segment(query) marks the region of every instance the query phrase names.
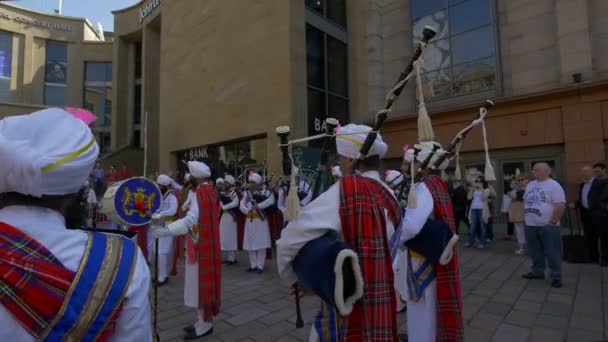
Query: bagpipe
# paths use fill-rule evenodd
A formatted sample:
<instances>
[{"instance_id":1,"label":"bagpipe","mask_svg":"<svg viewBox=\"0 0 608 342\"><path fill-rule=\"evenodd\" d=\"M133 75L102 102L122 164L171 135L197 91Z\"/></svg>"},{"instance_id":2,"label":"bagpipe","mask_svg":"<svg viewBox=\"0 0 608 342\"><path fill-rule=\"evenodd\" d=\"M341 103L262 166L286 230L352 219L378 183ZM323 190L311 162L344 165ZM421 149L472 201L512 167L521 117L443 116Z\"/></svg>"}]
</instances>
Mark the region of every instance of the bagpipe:
<instances>
[{"instance_id":1,"label":"bagpipe","mask_svg":"<svg viewBox=\"0 0 608 342\"><path fill-rule=\"evenodd\" d=\"M348 311L343 304L347 302L354 303L363 296L363 280L357 254L343 241L339 240L335 234L327 234L322 237L309 242L299 251L293 263L293 268L301 283L312 291L334 309L342 315L349 315ZM327 163L327 153L331 145L335 143L336 128L338 124L337 120L331 118L326 121L327 127L324 133L311 137L289 141L290 128L286 126L279 127L275 130L279 138L283 158L282 163L284 176L292 178L287 203L287 211L291 219L297 217L299 210L296 176L298 171L294 164L289 148L294 144L321 138L325 139L325 145L322 151L322 155L319 174L329 173L329 179L331 180L331 169ZM365 159L371 148L377 136L378 132L387 118L392 106L414 73L414 65L420 58L424 49L428 43L436 34L436 29L425 27L422 40L418 45L410 62L403 72L399 76L398 80L387 96L384 108L378 112L372 130L367 135L353 166L353 170L360 159ZM299 304L298 284L294 284L297 315L297 327L303 326ZM325 185L321 184L315 184L315 192L321 193L331 186L331 181Z\"/></svg>"},{"instance_id":2,"label":"bagpipe","mask_svg":"<svg viewBox=\"0 0 608 342\"><path fill-rule=\"evenodd\" d=\"M259 194L253 194L247 185L245 185L242 189L243 198L244 198L246 203L250 204L254 209L255 207L255 212L260 219L262 221L266 221L266 216L263 210L259 209L258 207L258 203L262 202L264 200L268 198L266 197L262 198ZM253 221L253 217L250 217L250 221Z\"/></svg>"},{"instance_id":3,"label":"bagpipe","mask_svg":"<svg viewBox=\"0 0 608 342\"><path fill-rule=\"evenodd\" d=\"M222 205L226 205L232 203L233 200L232 197L222 192L218 193ZM239 210L237 205L237 208L234 208L226 210L221 209L232 216L235 222L237 222L238 218L238 212ZM238 197L235 191L235 195L238 199Z\"/></svg>"}]
</instances>

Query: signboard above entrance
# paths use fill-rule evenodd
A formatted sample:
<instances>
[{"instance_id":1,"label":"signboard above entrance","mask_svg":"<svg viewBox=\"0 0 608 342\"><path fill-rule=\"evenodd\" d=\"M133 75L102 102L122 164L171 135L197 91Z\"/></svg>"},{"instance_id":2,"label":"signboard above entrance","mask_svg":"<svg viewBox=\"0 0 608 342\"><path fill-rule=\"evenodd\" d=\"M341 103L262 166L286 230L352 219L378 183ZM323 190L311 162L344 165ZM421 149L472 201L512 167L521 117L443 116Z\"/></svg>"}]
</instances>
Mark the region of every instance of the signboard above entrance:
<instances>
[{"instance_id":1,"label":"signboard above entrance","mask_svg":"<svg viewBox=\"0 0 608 342\"><path fill-rule=\"evenodd\" d=\"M139 23L141 24L145 18L146 18L152 14L160 5L160 0L148 0L140 9Z\"/></svg>"}]
</instances>

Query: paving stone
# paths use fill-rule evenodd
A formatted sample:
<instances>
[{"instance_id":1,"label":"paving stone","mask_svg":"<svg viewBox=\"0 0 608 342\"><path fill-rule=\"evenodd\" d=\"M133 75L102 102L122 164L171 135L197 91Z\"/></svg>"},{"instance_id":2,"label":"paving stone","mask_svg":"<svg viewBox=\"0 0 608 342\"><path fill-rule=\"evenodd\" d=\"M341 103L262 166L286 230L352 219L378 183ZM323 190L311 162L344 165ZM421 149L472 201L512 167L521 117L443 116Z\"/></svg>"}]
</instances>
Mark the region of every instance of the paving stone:
<instances>
[{"instance_id":1,"label":"paving stone","mask_svg":"<svg viewBox=\"0 0 608 342\"><path fill-rule=\"evenodd\" d=\"M500 303L493 302L489 302L482 306L482 311L485 312L499 316L504 317L511 309L511 305Z\"/></svg>"},{"instance_id":2,"label":"paving stone","mask_svg":"<svg viewBox=\"0 0 608 342\"><path fill-rule=\"evenodd\" d=\"M523 327L531 327L535 324L537 314L529 312L517 310L512 310L507 316L504 321L504 322Z\"/></svg>"},{"instance_id":3,"label":"paving stone","mask_svg":"<svg viewBox=\"0 0 608 342\"><path fill-rule=\"evenodd\" d=\"M551 302L545 302L542 307L541 313L554 316L564 317L568 317L570 315L571 311L571 305L567 304Z\"/></svg>"},{"instance_id":4,"label":"paving stone","mask_svg":"<svg viewBox=\"0 0 608 342\"><path fill-rule=\"evenodd\" d=\"M256 332L251 332L251 338L256 341L273 341L277 339L282 336L287 335L292 331L296 329L295 326L290 323L284 321L276 324L270 327L261 330Z\"/></svg>"},{"instance_id":5,"label":"paving stone","mask_svg":"<svg viewBox=\"0 0 608 342\"><path fill-rule=\"evenodd\" d=\"M592 331L596 331L602 333L603 331L603 319L589 315L578 315L574 314L570 321L570 327L572 328Z\"/></svg>"},{"instance_id":6,"label":"paving stone","mask_svg":"<svg viewBox=\"0 0 608 342\"><path fill-rule=\"evenodd\" d=\"M555 329L564 330L568 327L568 317L561 317L550 315L540 314L537 318L535 322L535 326L547 328L551 328Z\"/></svg>"},{"instance_id":7,"label":"paving stone","mask_svg":"<svg viewBox=\"0 0 608 342\"><path fill-rule=\"evenodd\" d=\"M601 332L591 331L573 328L568 330L567 337L567 342L597 341L601 341L603 337Z\"/></svg>"},{"instance_id":8,"label":"paving stone","mask_svg":"<svg viewBox=\"0 0 608 342\"><path fill-rule=\"evenodd\" d=\"M261 324L257 322L253 321L245 324L238 327L233 327L229 330L225 330L217 335L214 328L214 333L215 337L223 341L240 341L248 337L255 331L260 331L266 327Z\"/></svg>"},{"instance_id":9,"label":"paving stone","mask_svg":"<svg viewBox=\"0 0 608 342\"><path fill-rule=\"evenodd\" d=\"M493 315L488 313L480 312L470 321L469 325L474 328L487 331L493 334L496 329L502 320L502 316Z\"/></svg>"},{"instance_id":10,"label":"paving stone","mask_svg":"<svg viewBox=\"0 0 608 342\"><path fill-rule=\"evenodd\" d=\"M554 294L550 293L547 297L547 301L549 302L553 302L566 304L570 305L573 301L573 297L568 295L558 294Z\"/></svg>"},{"instance_id":11,"label":"paving stone","mask_svg":"<svg viewBox=\"0 0 608 342\"><path fill-rule=\"evenodd\" d=\"M502 294L499 291L499 293L495 295L492 297L492 301L495 302L504 304L508 304L512 306L516 301L517 299L517 297L512 295L508 295Z\"/></svg>"},{"instance_id":12,"label":"paving stone","mask_svg":"<svg viewBox=\"0 0 608 342\"><path fill-rule=\"evenodd\" d=\"M226 320L231 325L237 326L253 321L270 313L262 309L257 308L253 308L245 311L230 318Z\"/></svg>"},{"instance_id":13,"label":"paving stone","mask_svg":"<svg viewBox=\"0 0 608 342\"><path fill-rule=\"evenodd\" d=\"M541 311L542 303L540 303L529 301L519 299L515 304L514 309L524 311L535 313L537 313Z\"/></svg>"},{"instance_id":14,"label":"paving stone","mask_svg":"<svg viewBox=\"0 0 608 342\"><path fill-rule=\"evenodd\" d=\"M492 339L492 342L526 342L527 339L530 333L529 329L507 324L501 324L498 328Z\"/></svg>"},{"instance_id":15,"label":"paving stone","mask_svg":"<svg viewBox=\"0 0 608 342\"><path fill-rule=\"evenodd\" d=\"M565 340L565 332L558 330L539 327L536 327L532 329L530 337L528 342L560 342ZM578 341L581 342L583 341Z\"/></svg>"},{"instance_id":16,"label":"paving stone","mask_svg":"<svg viewBox=\"0 0 608 342\"><path fill-rule=\"evenodd\" d=\"M483 330L469 327L465 327L465 341L468 342L485 342L490 341L493 335L493 332L490 332L486 330Z\"/></svg>"}]
</instances>

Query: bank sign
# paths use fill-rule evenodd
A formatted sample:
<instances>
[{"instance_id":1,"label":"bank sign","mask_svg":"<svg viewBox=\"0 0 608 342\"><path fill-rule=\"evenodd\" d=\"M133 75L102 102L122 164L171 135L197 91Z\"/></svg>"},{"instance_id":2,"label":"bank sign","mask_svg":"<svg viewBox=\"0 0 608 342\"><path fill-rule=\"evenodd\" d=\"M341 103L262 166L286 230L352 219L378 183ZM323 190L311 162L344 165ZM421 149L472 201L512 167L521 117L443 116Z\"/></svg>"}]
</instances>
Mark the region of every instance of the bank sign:
<instances>
[{"instance_id":1,"label":"bank sign","mask_svg":"<svg viewBox=\"0 0 608 342\"><path fill-rule=\"evenodd\" d=\"M143 5L140 9L139 23L141 24L144 20L146 18L152 14L160 5L160 0L149 0L148 2Z\"/></svg>"}]
</instances>

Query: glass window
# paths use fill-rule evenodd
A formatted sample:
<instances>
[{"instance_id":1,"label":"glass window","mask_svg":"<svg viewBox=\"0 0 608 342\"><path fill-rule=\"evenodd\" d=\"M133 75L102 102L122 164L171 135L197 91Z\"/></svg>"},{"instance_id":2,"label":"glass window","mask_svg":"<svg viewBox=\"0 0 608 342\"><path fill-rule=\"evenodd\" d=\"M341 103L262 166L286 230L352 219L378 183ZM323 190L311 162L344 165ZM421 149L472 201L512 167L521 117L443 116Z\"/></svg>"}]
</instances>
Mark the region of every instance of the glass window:
<instances>
[{"instance_id":1,"label":"glass window","mask_svg":"<svg viewBox=\"0 0 608 342\"><path fill-rule=\"evenodd\" d=\"M325 89L325 84L324 80L325 76L325 60L324 37L323 32L307 24L306 40L307 42L307 83L318 88Z\"/></svg>"},{"instance_id":2,"label":"glass window","mask_svg":"<svg viewBox=\"0 0 608 342\"><path fill-rule=\"evenodd\" d=\"M491 12L491 3L487 0L469 0L452 7L450 7L450 30L452 34L456 34L475 28L490 24L492 19Z\"/></svg>"},{"instance_id":3,"label":"glass window","mask_svg":"<svg viewBox=\"0 0 608 342\"><path fill-rule=\"evenodd\" d=\"M347 100L336 96L328 95L328 117L332 117L338 119L340 123L345 123L348 118L349 108L349 104Z\"/></svg>"},{"instance_id":4,"label":"glass window","mask_svg":"<svg viewBox=\"0 0 608 342\"><path fill-rule=\"evenodd\" d=\"M489 58L458 66L453 68L453 95L460 95L493 89L495 88L496 81L495 64L495 58Z\"/></svg>"},{"instance_id":5,"label":"glass window","mask_svg":"<svg viewBox=\"0 0 608 342\"><path fill-rule=\"evenodd\" d=\"M414 40L415 44L422 39L422 33L425 26L430 26L436 29L437 33L433 40L437 40L442 39L447 37L449 33L448 16L446 10L442 10L434 13L430 15L426 16L415 21L413 26Z\"/></svg>"},{"instance_id":6,"label":"glass window","mask_svg":"<svg viewBox=\"0 0 608 342\"><path fill-rule=\"evenodd\" d=\"M47 42L46 47L46 59L45 82L45 104L51 106L60 106L62 107L66 105L66 91L67 69L67 44L52 42Z\"/></svg>"},{"instance_id":7,"label":"glass window","mask_svg":"<svg viewBox=\"0 0 608 342\"><path fill-rule=\"evenodd\" d=\"M321 126L326 117L326 95L324 92L309 88L307 96L308 102L308 116L309 120L308 124L309 128L309 135L319 134L321 131Z\"/></svg>"},{"instance_id":8,"label":"glass window","mask_svg":"<svg viewBox=\"0 0 608 342\"><path fill-rule=\"evenodd\" d=\"M12 38L12 34L3 32L0 32L0 100L5 101L10 98L11 90L12 50L13 43Z\"/></svg>"},{"instance_id":9,"label":"glass window","mask_svg":"<svg viewBox=\"0 0 608 342\"><path fill-rule=\"evenodd\" d=\"M135 78L139 80L142 76L142 43L138 41L135 45L135 61L134 65L135 69Z\"/></svg>"},{"instance_id":10,"label":"glass window","mask_svg":"<svg viewBox=\"0 0 608 342\"><path fill-rule=\"evenodd\" d=\"M413 0L412 3L412 18L419 18L441 9L447 7L447 0Z\"/></svg>"},{"instance_id":11,"label":"glass window","mask_svg":"<svg viewBox=\"0 0 608 342\"><path fill-rule=\"evenodd\" d=\"M132 145L136 147L142 147L141 140L141 131L139 130L135 130L133 133L133 143Z\"/></svg>"},{"instance_id":12,"label":"glass window","mask_svg":"<svg viewBox=\"0 0 608 342\"><path fill-rule=\"evenodd\" d=\"M325 0L306 0L305 3L306 7L317 13L322 16L324 16L324 10Z\"/></svg>"},{"instance_id":13,"label":"glass window","mask_svg":"<svg viewBox=\"0 0 608 342\"><path fill-rule=\"evenodd\" d=\"M346 0L330 0L326 2L326 6L327 18L342 27L346 27Z\"/></svg>"},{"instance_id":14,"label":"glass window","mask_svg":"<svg viewBox=\"0 0 608 342\"><path fill-rule=\"evenodd\" d=\"M487 90L496 89L496 51L493 21L492 0L411 0L412 10L414 39L415 45L422 38L421 34L425 26L429 25L437 28L438 34L428 46L425 51L423 70L425 73L423 82L433 82L429 84L423 84L425 99L430 101L451 96L465 95L471 93Z\"/></svg>"},{"instance_id":15,"label":"glass window","mask_svg":"<svg viewBox=\"0 0 608 342\"><path fill-rule=\"evenodd\" d=\"M449 39L441 39L443 40L435 41L427 46L424 52L424 63L422 67L422 71L431 71L436 70L441 68L445 68L450 66L450 43Z\"/></svg>"},{"instance_id":16,"label":"glass window","mask_svg":"<svg viewBox=\"0 0 608 342\"><path fill-rule=\"evenodd\" d=\"M328 54L327 52L328 64L327 68L328 72L328 91L344 96L347 96L348 88L347 78L348 73L347 64L347 45L329 36L327 36L327 46Z\"/></svg>"},{"instance_id":17,"label":"glass window","mask_svg":"<svg viewBox=\"0 0 608 342\"><path fill-rule=\"evenodd\" d=\"M422 80L423 92L426 99L438 99L445 98L451 96L451 74L450 69L441 69L439 70L433 71L422 75Z\"/></svg>"},{"instance_id":18,"label":"glass window","mask_svg":"<svg viewBox=\"0 0 608 342\"><path fill-rule=\"evenodd\" d=\"M452 40L452 63L456 65L487 57L493 56L495 49L494 38L491 25L486 27L461 34L453 37Z\"/></svg>"},{"instance_id":19,"label":"glass window","mask_svg":"<svg viewBox=\"0 0 608 342\"><path fill-rule=\"evenodd\" d=\"M47 84L45 87L45 104L49 106L62 107L66 105L66 85L61 85Z\"/></svg>"},{"instance_id":20,"label":"glass window","mask_svg":"<svg viewBox=\"0 0 608 342\"><path fill-rule=\"evenodd\" d=\"M133 109L133 124L137 125L141 123L141 119L142 113L141 108L142 92L142 88L141 84L136 84L138 85L135 85Z\"/></svg>"},{"instance_id":21,"label":"glass window","mask_svg":"<svg viewBox=\"0 0 608 342\"><path fill-rule=\"evenodd\" d=\"M101 62L86 62L85 67L86 65L85 76L85 80L89 82L111 82L112 78L111 69L111 63Z\"/></svg>"}]
</instances>

